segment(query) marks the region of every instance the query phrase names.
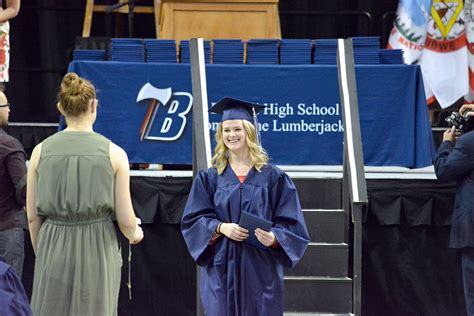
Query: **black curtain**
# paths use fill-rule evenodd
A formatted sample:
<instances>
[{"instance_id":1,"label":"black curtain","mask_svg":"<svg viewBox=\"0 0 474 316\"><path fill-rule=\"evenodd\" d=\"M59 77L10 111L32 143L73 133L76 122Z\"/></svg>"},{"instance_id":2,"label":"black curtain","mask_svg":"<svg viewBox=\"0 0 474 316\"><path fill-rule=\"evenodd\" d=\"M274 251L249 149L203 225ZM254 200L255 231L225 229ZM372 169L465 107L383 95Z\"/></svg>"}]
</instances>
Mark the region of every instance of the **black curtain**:
<instances>
[{"instance_id":1,"label":"black curtain","mask_svg":"<svg viewBox=\"0 0 474 316\"><path fill-rule=\"evenodd\" d=\"M436 316L453 315L465 315L465 308L461 272L460 257L456 250L449 248L450 225L454 201L455 184L426 180L367 180L367 187L369 198L369 205L363 228L362 269L362 307L363 315L373 316L424 315Z\"/></svg>"}]
</instances>

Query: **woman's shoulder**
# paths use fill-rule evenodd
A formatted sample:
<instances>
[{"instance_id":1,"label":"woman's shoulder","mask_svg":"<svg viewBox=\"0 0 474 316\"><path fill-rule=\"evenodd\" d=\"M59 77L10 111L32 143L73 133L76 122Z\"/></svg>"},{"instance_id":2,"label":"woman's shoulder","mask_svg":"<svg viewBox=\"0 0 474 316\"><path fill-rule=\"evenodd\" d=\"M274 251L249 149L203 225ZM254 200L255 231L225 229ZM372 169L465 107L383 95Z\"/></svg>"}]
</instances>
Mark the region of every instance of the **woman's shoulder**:
<instances>
[{"instance_id":1,"label":"woman's shoulder","mask_svg":"<svg viewBox=\"0 0 474 316\"><path fill-rule=\"evenodd\" d=\"M197 174L196 179L200 179L202 181L212 181L218 177L219 176L216 168L212 167L211 167L206 170L200 170Z\"/></svg>"},{"instance_id":2,"label":"woman's shoulder","mask_svg":"<svg viewBox=\"0 0 474 316\"><path fill-rule=\"evenodd\" d=\"M266 164L266 165L262 167L260 174L266 179L265 181L269 187L273 187L277 182L286 177L286 173L278 167L272 164Z\"/></svg>"},{"instance_id":3,"label":"woman's shoulder","mask_svg":"<svg viewBox=\"0 0 474 316\"><path fill-rule=\"evenodd\" d=\"M58 131L60 132L57 132L44 139L41 143L36 146L41 145L40 148L42 147L47 149L50 144L53 144L60 139L61 139L62 135L62 131Z\"/></svg>"},{"instance_id":4,"label":"woman's shoulder","mask_svg":"<svg viewBox=\"0 0 474 316\"><path fill-rule=\"evenodd\" d=\"M56 133L43 140L42 154L47 155L51 154L68 153L78 155L109 155L109 153L112 148L111 144L113 144L109 139L102 135L94 132L84 131L70 131L64 130Z\"/></svg>"},{"instance_id":5,"label":"woman's shoulder","mask_svg":"<svg viewBox=\"0 0 474 316\"><path fill-rule=\"evenodd\" d=\"M217 176L218 174L217 168L213 167L211 167L206 170L208 171L205 171L206 174L210 176Z\"/></svg>"},{"instance_id":6,"label":"woman's shoulder","mask_svg":"<svg viewBox=\"0 0 474 316\"><path fill-rule=\"evenodd\" d=\"M213 167L210 167L205 173L206 177L208 180L210 182L214 184L214 186L217 186L218 180L221 175L219 175L217 168Z\"/></svg>"},{"instance_id":7,"label":"woman's shoulder","mask_svg":"<svg viewBox=\"0 0 474 316\"><path fill-rule=\"evenodd\" d=\"M285 174L285 172L278 167L270 163L268 163L262 167L261 171L268 176L275 177L279 177Z\"/></svg>"}]
</instances>

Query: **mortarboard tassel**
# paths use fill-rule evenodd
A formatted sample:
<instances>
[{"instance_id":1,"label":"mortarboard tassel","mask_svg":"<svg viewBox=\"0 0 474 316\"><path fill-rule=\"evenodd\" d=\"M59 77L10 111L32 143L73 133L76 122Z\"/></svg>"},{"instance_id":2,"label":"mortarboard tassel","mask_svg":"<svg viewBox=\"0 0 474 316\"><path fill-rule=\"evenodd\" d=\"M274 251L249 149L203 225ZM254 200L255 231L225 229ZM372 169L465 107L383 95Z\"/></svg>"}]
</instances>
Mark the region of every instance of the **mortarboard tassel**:
<instances>
[{"instance_id":1,"label":"mortarboard tassel","mask_svg":"<svg viewBox=\"0 0 474 316\"><path fill-rule=\"evenodd\" d=\"M256 129L256 139L261 151L262 151L261 141L260 132L257 116L255 109L255 107L252 107L253 117L254 125Z\"/></svg>"}]
</instances>

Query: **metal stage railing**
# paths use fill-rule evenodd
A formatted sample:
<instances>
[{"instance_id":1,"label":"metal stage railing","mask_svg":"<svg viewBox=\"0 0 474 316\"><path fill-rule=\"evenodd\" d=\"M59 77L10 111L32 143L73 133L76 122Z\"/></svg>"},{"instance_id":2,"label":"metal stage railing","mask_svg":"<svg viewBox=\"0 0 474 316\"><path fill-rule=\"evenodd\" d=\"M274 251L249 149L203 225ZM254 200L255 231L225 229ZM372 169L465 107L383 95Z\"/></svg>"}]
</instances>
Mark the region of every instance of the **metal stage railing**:
<instances>
[{"instance_id":1,"label":"metal stage railing","mask_svg":"<svg viewBox=\"0 0 474 316\"><path fill-rule=\"evenodd\" d=\"M342 202L343 208L350 216L352 223L353 238L352 242L353 272L353 314L357 316L361 314L361 273L362 241L362 211L368 202L364 168L360 127L356 84L353 52L352 39L338 39L338 70L340 97L343 110L344 137L343 182Z\"/></svg>"}]
</instances>

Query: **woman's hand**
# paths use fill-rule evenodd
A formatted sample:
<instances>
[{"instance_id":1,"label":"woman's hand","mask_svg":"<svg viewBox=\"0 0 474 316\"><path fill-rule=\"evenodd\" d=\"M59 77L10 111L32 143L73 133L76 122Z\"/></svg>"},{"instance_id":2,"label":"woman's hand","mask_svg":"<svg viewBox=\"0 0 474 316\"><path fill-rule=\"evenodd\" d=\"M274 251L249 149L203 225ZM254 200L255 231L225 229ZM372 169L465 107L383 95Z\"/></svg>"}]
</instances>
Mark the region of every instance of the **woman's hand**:
<instances>
[{"instance_id":1,"label":"woman's hand","mask_svg":"<svg viewBox=\"0 0 474 316\"><path fill-rule=\"evenodd\" d=\"M273 232L272 231L268 232L263 230L259 228L258 227L255 231L256 238L264 245L268 247L274 244L276 240L276 238Z\"/></svg>"},{"instance_id":2,"label":"woman's hand","mask_svg":"<svg viewBox=\"0 0 474 316\"><path fill-rule=\"evenodd\" d=\"M220 228L220 233L224 234L227 237L231 239L236 241L240 241L240 242L248 238L249 234L248 235L248 230L244 228L239 226L238 224L232 223L221 223Z\"/></svg>"},{"instance_id":3,"label":"woman's hand","mask_svg":"<svg viewBox=\"0 0 474 316\"><path fill-rule=\"evenodd\" d=\"M144 236L144 235L143 231L141 227L137 225L136 229L135 230L133 239L130 240L130 244L137 244L143 240Z\"/></svg>"},{"instance_id":4,"label":"woman's hand","mask_svg":"<svg viewBox=\"0 0 474 316\"><path fill-rule=\"evenodd\" d=\"M142 241L144 237L144 234L142 229L139 225L141 224L141 220L140 218L136 218L136 226L137 224L134 234L134 238L130 240L130 244L136 244Z\"/></svg>"}]
</instances>

